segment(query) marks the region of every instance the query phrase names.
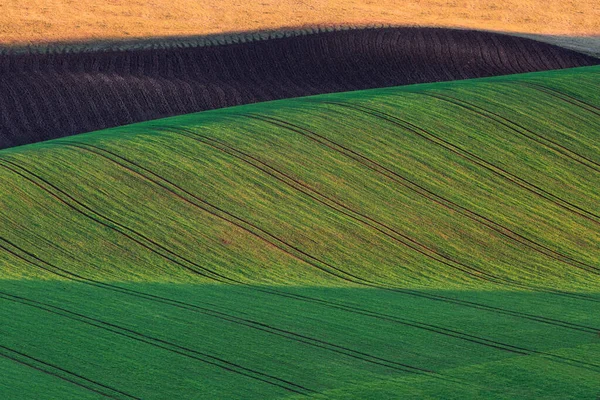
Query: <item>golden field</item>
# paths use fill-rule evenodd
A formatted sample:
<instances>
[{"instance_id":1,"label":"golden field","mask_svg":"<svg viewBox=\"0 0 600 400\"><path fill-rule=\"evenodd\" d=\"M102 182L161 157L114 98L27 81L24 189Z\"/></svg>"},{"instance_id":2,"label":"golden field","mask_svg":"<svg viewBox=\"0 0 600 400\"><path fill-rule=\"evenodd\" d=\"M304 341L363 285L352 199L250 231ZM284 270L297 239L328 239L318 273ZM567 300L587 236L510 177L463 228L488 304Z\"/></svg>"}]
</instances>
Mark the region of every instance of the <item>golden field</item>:
<instances>
[{"instance_id":1,"label":"golden field","mask_svg":"<svg viewBox=\"0 0 600 400\"><path fill-rule=\"evenodd\" d=\"M587 36L600 35L600 2L596 0L505 0L501 1L475 0L265 0L254 1L234 0L205 1L193 0L34 0L5 0L0 3L0 44L13 45L75 41L126 39L173 36L188 36L230 32L279 29L287 27L376 24L436 26L480 29L518 33L569 36Z\"/></svg>"}]
</instances>

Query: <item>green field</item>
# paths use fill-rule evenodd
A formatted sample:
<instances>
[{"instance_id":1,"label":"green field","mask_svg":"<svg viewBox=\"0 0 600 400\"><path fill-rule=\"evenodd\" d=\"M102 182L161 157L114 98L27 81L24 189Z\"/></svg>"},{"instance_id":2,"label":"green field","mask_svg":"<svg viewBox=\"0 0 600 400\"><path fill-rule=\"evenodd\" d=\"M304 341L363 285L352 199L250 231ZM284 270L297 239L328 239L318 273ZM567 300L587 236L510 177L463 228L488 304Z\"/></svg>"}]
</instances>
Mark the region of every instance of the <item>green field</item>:
<instances>
[{"instance_id":1,"label":"green field","mask_svg":"<svg viewBox=\"0 0 600 400\"><path fill-rule=\"evenodd\" d=\"M180 399L292 398L345 399L400 398L597 399L600 395L600 75L600 66L567 70L335 94L249 105L158 120L0 151L0 397L14 399L101 398Z\"/></svg>"}]
</instances>

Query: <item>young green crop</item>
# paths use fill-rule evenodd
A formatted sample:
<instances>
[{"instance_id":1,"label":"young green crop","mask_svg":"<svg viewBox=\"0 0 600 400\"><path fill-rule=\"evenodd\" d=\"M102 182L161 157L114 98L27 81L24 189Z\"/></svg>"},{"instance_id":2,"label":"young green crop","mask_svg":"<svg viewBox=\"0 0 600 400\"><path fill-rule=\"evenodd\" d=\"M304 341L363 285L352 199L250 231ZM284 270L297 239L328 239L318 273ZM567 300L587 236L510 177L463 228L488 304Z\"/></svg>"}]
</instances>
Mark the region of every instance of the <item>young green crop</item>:
<instances>
[{"instance_id":1,"label":"young green crop","mask_svg":"<svg viewBox=\"0 0 600 400\"><path fill-rule=\"evenodd\" d=\"M445 398L593 398L600 393L599 376L600 228L600 99L597 92L600 68L594 67L505 77L335 94L230 108L143 123L0 151L0 392L11 398L105 396L120 398L275 398L279 397L352 398L428 397Z\"/></svg>"}]
</instances>

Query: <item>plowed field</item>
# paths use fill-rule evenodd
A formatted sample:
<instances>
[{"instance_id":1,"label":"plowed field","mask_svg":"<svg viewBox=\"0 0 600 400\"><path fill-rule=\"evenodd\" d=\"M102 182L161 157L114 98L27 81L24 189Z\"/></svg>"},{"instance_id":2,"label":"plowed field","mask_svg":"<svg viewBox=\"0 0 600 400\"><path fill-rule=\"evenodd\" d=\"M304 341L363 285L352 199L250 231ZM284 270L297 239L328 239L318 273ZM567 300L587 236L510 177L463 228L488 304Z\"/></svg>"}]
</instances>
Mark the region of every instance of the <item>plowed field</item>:
<instances>
[{"instance_id":1,"label":"plowed field","mask_svg":"<svg viewBox=\"0 0 600 400\"><path fill-rule=\"evenodd\" d=\"M445 81L592 65L599 64L600 60L561 48L523 38L483 32L426 28L387 28L314 33L309 35L261 40L232 44L118 51L56 52L49 54L0 54L0 148L19 145L157 118L249 103L318 94L428 82Z\"/></svg>"}]
</instances>

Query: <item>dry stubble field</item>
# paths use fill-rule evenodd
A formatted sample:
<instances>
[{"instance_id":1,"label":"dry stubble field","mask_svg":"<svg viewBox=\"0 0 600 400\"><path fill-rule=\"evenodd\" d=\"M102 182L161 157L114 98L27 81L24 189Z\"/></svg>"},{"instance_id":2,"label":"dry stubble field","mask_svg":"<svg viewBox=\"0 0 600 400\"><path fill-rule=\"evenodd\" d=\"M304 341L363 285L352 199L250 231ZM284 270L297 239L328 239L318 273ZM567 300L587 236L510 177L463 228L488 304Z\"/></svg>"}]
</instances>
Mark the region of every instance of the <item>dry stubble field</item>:
<instances>
[{"instance_id":1,"label":"dry stubble field","mask_svg":"<svg viewBox=\"0 0 600 400\"><path fill-rule=\"evenodd\" d=\"M397 25L415 25L481 29L519 33L581 37L600 35L600 3L595 0L508 0L499 2L487 0L304 0L264 0L258 1L226 0L209 2L193 0L133 0L129 1L111 0L99 1L87 0L8 0L0 3L0 44L22 44L105 39L129 39L155 37L201 35L229 32L278 29L284 27L349 24L356 25L379 23Z\"/></svg>"}]
</instances>

